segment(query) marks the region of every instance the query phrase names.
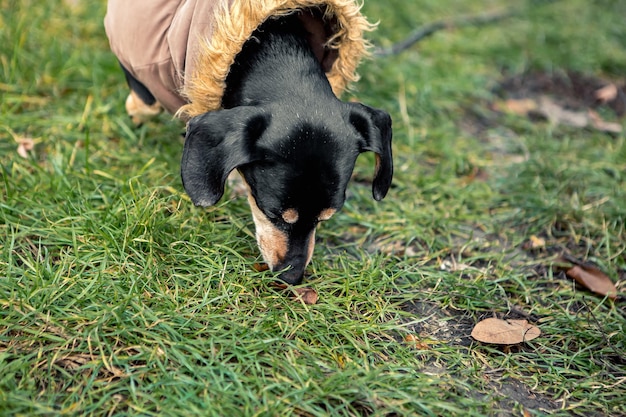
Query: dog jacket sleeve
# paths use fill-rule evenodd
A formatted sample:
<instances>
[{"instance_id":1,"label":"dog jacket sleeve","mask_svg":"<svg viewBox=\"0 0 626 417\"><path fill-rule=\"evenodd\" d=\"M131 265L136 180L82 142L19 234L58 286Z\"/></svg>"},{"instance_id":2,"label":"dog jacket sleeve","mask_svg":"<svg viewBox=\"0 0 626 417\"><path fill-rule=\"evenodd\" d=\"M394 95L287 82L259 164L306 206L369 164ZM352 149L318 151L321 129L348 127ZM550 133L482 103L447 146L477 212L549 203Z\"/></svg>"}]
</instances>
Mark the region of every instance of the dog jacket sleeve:
<instances>
[{"instance_id":1,"label":"dog jacket sleeve","mask_svg":"<svg viewBox=\"0 0 626 417\"><path fill-rule=\"evenodd\" d=\"M270 17L299 12L304 25L311 34L310 43L323 66L335 94L340 95L349 83L357 80L356 68L368 48L362 33L373 28L360 13L360 6L353 0L109 0L104 25L112 50L124 67L139 81L145 85L166 110L185 120L202 113L219 109L229 69L238 53L257 27Z\"/></svg>"}]
</instances>

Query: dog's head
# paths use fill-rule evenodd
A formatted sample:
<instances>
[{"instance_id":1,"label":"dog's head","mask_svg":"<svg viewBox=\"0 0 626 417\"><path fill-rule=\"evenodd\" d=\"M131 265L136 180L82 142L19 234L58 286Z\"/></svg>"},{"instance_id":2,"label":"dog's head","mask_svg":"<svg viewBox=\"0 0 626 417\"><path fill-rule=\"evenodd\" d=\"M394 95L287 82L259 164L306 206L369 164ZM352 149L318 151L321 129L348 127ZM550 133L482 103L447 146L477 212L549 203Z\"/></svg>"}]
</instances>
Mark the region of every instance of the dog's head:
<instances>
[{"instance_id":1,"label":"dog's head","mask_svg":"<svg viewBox=\"0 0 626 417\"><path fill-rule=\"evenodd\" d=\"M262 254L272 271L281 271L280 279L291 284L299 283L313 253L316 224L328 219L343 206L346 188L352 173L356 159L361 152L371 151L376 153L376 167L373 185L373 197L379 201L386 195L391 183L393 171L391 144L391 118L386 112L359 104L338 102L336 108L312 114L299 114L295 111L247 106L206 113L191 119L188 124L181 168L182 179L186 191L196 206L211 206L223 196L225 181L232 170L238 169L249 188L249 201L256 229L257 241Z\"/></svg>"}]
</instances>

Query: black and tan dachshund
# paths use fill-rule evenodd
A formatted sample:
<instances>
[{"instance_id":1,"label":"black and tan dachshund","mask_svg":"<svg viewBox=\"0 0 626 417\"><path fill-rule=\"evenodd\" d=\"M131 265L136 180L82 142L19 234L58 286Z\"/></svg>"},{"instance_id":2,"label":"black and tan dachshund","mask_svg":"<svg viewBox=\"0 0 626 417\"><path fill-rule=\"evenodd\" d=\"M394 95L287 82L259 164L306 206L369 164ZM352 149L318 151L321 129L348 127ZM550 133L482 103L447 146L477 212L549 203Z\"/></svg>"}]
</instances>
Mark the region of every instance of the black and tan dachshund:
<instances>
[{"instance_id":1,"label":"black and tan dachshund","mask_svg":"<svg viewBox=\"0 0 626 417\"><path fill-rule=\"evenodd\" d=\"M381 200L387 193L392 180L392 122L388 113L362 104L342 102L334 94L320 62L308 39L310 34L297 16L292 14L269 19L258 28L244 45L228 73L221 109L195 116L188 122L181 169L184 188L196 206L214 205L223 196L226 179L232 171L238 170L249 190L249 201L256 229L257 241L264 259L272 271L280 272L279 279L290 284L299 284L313 253L316 226L329 218L343 206L347 186L359 154L368 150L377 154L373 192L374 199ZM143 103L153 106L155 99L150 93L150 86L144 86L125 70L130 88Z\"/></svg>"}]
</instances>

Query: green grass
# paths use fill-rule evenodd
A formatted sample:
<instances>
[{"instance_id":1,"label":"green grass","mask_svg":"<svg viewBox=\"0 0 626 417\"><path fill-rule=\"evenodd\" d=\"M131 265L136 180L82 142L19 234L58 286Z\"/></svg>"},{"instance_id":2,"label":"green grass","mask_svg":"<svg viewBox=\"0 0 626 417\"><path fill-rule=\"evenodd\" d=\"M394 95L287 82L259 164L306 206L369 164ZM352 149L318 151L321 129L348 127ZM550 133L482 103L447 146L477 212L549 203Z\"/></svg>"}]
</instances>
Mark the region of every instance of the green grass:
<instances>
[{"instance_id":1,"label":"green grass","mask_svg":"<svg viewBox=\"0 0 626 417\"><path fill-rule=\"evenodd\" d=\"M624 83L626 71L626 3L607 0L520 3L516 17L487 26L441 31L399 56L368 61L360 69L362 79L349 96L389 111L394 119L395 180L388 196L381 204L371 200L372 156L360 158L344 209L321 228L306 284L316 289L321 299L315 306L303 305L270 288L272 273L254 271L252 265L260 260L246 200L227 198L206 211L194 208L182 189L178 175L183 126L166 115L135 130L122 109L127 90L103 31L104 1L72 8L62 1L0 1L0 415L216 415L378 416L397 415L626 415L626 311L623 298L611 302L576 286L550 264L561 250L599 265L624 293L626 270L626 142L624 134L611 135L493 112L497 86L505 77L533 70L555 75L570 70ZM508 1L370 1L363 11L380 26L371 36L376 45L390 45L422 23L507 6ZM490 316L525 317L542 329L542 336L524 345L501 348L478 343L469 336L473 323ZM17 155L17 143L31 137L37 145L27 160ZM523 246L533 234L546 240L546 249L527 251ZM603 109L604 118L625 123ZM441 267L455 262L467 269Z\"/></svg>"}]
</instances>

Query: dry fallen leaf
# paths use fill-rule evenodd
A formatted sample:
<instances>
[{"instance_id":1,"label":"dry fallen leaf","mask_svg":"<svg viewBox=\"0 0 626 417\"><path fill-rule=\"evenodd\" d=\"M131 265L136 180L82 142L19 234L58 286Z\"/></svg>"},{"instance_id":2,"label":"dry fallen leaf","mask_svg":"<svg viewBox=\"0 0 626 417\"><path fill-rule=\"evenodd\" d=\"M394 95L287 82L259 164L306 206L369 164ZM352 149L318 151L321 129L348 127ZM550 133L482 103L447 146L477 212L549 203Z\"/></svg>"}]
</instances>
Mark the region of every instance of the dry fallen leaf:
<instances>
[{"instance_id":1,"label":"dry fallen leaf","mask_svg":"<svg viewBox=\"0 0 626 417\"><path fill-rule=\"evenodd\" d=\"M29 152L33 150L34 148L35 143L33 139L29 138L21 138L18 143L19 143L17 150L18 155L25 159L29 157Z\"/></svg>"},{"instance_id":2,"label":"dry fallen leaf","mask_svg":"<svg viewBox=\"0 0 626 417\"><path fill-rule=\"evenodd\" d=\"M591 291L601 295L606 296L612 299L616 299L617 295L617 290L616 288L608 276L598 269L590 266L576 265L566 271L566 274L580 284Z\"/></svg>"},{"instance_id":3,"label":"dry fallen leaf","mask_svg":"<svg viewBox=\"0 0 626 417\"><path fill-rule=\"evenodd\" d=\"M517 344L532 340L539 336L541 332L539 328L530 324L525 320L505 320L494 318L488 318L477 323L472 331L471 336L477 340L486 343L506 345L510 345Z\"/></svg>"},{"instance_id":4,"label":"dry fallen leaf","mask_svg":"<svg viewBox=\"0 0 626 417\"><path fill-rule=\"evenodd\" d=\"M430 349L428 343L425 342L421 340L416 336L412 334L409 334L404 337L405 342L413 344L416 349L421 350L428 350Z\"/></svg>"},{"instance_id":5,"label":"dry fallen leaf","mask_svg":"<svg viewBox=\"0 0 626 417\"><path fill-rule=\"evenodd\" d=\"M612 299L616 299L617 295L617 290L615 286L608 276L595 266L585 263L567 254L564 254L555 260L555 266L564 271L568 276L587 289L600 295L607 296Z\"/></svg>"},{"instance_id":6,"label":"dry fallen leaf","mask_svg":"<svg viewBox=\"0 0 626 417\"><path fill-rule=\"evenodd\" d=\"M618 95L618 89L615 84L611 83L595 91L595 97L602 103L606 103L612 101L616 99Z\"/></svg>"},{"instance_id":7,"label":"dry fallen leaf","mask_svg":"<svg viewBox=\"0 0 626 417\"><path fill-rule=\"evenodd\" d=\"M264 263L254 263L252 266L252 267L255 271L260 272L268 271L269 269L269 268L268 264Z\"/></svg>"},{"instance_id":8,"label":"dry fallen leaf","mask_svg":"<svg viewBox=\"0 0 626 417\"><path fill-rule=\"evenodd\" d=\"M290 295L296 300L300 300L304 303L310 305L316 304L319 298L317 292L313 288L307 287L303 287L299 288L294 288ZM285 283L281 282L274 282L270 283L271 287L281 291L289 290L289 285Z\"/></svg>"},{"instance_id":9,"label":"dry fallen leaf","mask_svg":"<svg viewBox=\"0 0 626 417\"><path fill-rule=\"evenodd\" d=\"M297 295L297 299L301 299L305 304L312 305L316 304L318 300L318 295L315 289L308 287L298 288L294 290Z\"/></svg>"},{"instance_id":10,"label":"dry fallen leaf","mask_svg":"<svg viewBox=\"0 0 626 417\"><path fill-rule=\"evenodd\" d=\"M286 290L289 286L289 285L283 282L273 281L274 282L270 282L269 285L270 287L279 290Z\"/></svg>"}]
</instances>

